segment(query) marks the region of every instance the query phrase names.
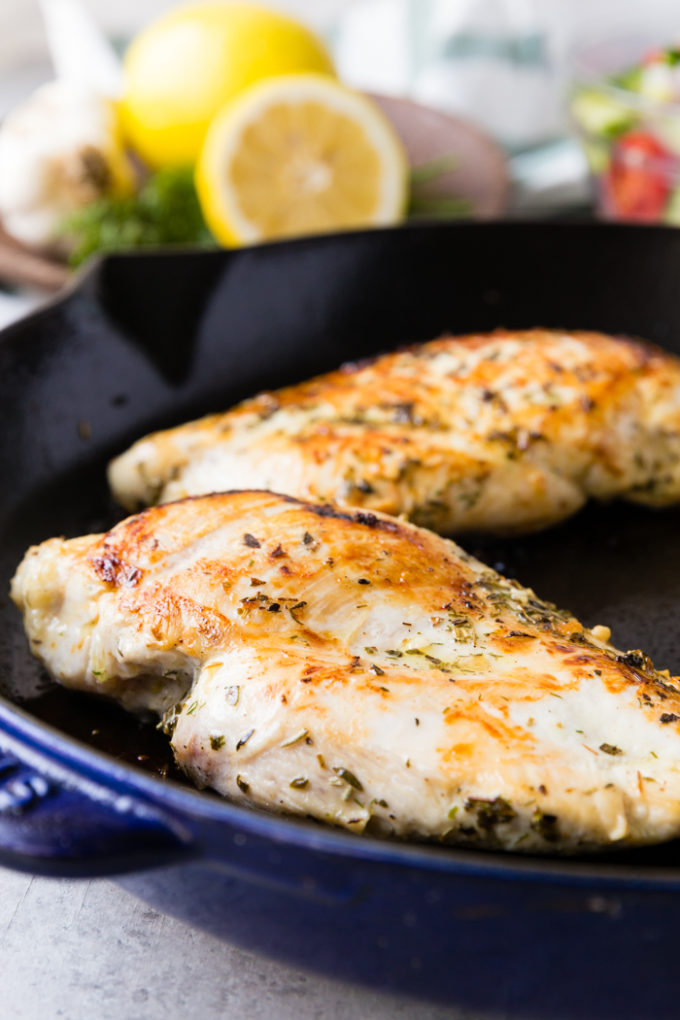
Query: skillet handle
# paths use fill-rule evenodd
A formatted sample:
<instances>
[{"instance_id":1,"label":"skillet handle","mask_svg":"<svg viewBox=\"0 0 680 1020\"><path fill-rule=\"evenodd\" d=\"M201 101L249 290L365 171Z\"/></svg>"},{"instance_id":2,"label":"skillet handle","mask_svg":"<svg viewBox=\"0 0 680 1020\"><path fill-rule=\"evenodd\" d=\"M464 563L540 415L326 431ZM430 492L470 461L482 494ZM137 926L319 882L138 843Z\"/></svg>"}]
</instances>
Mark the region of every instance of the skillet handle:
<instances>
[{"instance_id":1,"label":"skillet handle","mask_svg":"<svg viewBox=\"0 0 680 1020\"><path fill-rule=\"evenodd\" d=\"M118 795L94 782L70 779L68 774L56 776L31 760L30 764L21 758L15 748L8 749L0 728L0 864L14 869L61 877L87 877L118 874L171 863L193 856L196 851L190 835L181 824L140 799L123 794Z\"/></svg>"}]
</instances>

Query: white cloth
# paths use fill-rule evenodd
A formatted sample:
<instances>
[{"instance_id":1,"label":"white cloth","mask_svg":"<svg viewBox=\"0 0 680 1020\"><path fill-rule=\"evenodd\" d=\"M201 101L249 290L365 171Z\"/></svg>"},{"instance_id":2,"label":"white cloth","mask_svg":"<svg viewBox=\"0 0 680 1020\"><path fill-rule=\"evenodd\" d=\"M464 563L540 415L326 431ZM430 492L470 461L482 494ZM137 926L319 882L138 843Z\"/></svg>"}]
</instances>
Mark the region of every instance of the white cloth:
<instances>
[{"instance_id":1,"label":"white cloth","mask_svg":"<svg viewBox=\"0 0 680 1020\"><path fill-rule=\"evenodd\" d=\"M0 291L0 329L19 319L37 306L43 298L29 293L11 294Z\"/></svg>"}]
</instances>

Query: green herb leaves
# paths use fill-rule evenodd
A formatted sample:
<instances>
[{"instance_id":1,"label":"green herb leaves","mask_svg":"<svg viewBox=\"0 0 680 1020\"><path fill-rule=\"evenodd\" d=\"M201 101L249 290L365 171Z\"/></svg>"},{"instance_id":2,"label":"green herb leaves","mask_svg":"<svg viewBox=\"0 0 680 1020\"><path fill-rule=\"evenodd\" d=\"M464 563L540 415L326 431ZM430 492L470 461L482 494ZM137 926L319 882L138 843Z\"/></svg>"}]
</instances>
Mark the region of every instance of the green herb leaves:
<instances>
[{"instance_id":1,"label":"green herb leaves","mask_svg":"<svg viewBox=\"0 0 680 1020\"><path fill-rule=\"evenodd\" d=\"M214 242L202 216L193 181L193 171L189 168L167 168L157 172L146 181L135 195L103 197L70 216L63 222L63 235L71 246L70 264L77 267L93 254L147 247L184 244L188 245L213 246Z\"/></svg>"}]
</instances>

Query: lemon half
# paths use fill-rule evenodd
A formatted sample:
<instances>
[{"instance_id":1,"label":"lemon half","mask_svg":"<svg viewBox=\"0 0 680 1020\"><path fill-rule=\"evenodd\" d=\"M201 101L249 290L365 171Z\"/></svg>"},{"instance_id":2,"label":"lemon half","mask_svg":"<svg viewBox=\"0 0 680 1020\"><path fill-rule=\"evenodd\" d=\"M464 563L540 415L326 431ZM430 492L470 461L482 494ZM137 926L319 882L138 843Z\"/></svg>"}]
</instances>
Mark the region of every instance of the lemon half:
<instances>
[{"instance_id":1,"label":"lemon half","mask_svg":"<svg viewBox=\"0 0 680 1020\"><path fill-rule=\"evenodd\" d=\"M334 74L331 58L323 44L312 32L291 18L250 3L204 2L176 9L156 20L136 37L125 55L122 121L129 143L153 167L195 163L210 122L221 107L244 88L269 76L287 73L309 71Z\"/></svg>"},{"instance_id":2,"label":"lemon half","mask_svg":"<svg viewBox=\"0 0 680 1020\"><path fill-rule=\"evenodd\" d=\"M229 246L291 236L395 223L402 218L406 204L408 164L401 142L382 112L366 98L322 74L298 74L268 79L244 91L212 122L197 165L196 184L205 219L218 241Z\"/></svg>"}]
</instances>

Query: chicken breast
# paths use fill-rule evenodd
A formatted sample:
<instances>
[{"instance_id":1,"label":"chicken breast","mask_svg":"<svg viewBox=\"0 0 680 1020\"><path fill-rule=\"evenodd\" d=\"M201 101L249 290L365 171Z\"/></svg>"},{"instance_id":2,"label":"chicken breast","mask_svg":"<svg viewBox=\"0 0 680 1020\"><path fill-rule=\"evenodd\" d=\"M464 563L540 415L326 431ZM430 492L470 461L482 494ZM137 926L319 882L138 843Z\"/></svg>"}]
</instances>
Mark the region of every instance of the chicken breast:
<instances>
[{"instance_id":1,"label":"chicken breast","mask_svg":"<svg viewBox=\"0 0 680 1020\"><path fill-rule=\"evenodd\" d=\"M360 511L343 511L264 492L232 492L159 506L124 521L107 534L67 540L55 538L29 550L12 583L12 597L22 611L33 650L60 684L110 695L129 709L162 714L177 761L200 787L209 786L233 800L330 822L354 830L513 849L551 851L653 842L680 835L680 688L677 679L656 671L642 651L621 653L609 644L607 628L586 629L574 618L468 556L450 541L395 519Z\"/></svg>"},{"instance_id":2,"label":"chicken breast","mask_svg":"<svg viewBox=\"0 0 680 1020\"><path fill-rule=\"evenodd\" d=\"M641 342L594 333L533 330L445 338L355 365L274 393L265 393L229 411L146 437L110 465L110 481L115 497L127 508L233 488L266 488L312 499L401 515L444 534L486 530L502 532L534 530L568 517L591 497L603 500L620 497L660 507L680 499L680 360Z\"/></svg>"}]
</instances>

